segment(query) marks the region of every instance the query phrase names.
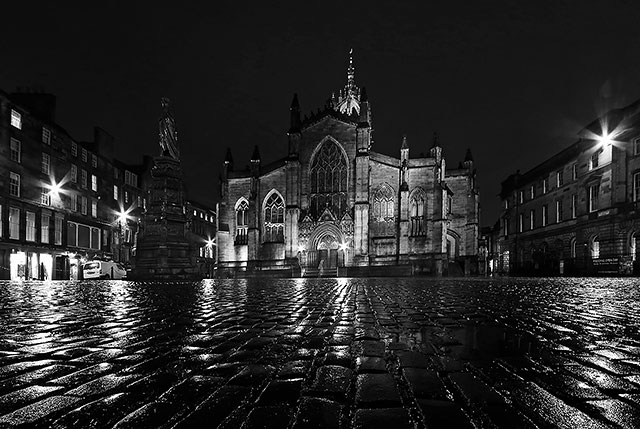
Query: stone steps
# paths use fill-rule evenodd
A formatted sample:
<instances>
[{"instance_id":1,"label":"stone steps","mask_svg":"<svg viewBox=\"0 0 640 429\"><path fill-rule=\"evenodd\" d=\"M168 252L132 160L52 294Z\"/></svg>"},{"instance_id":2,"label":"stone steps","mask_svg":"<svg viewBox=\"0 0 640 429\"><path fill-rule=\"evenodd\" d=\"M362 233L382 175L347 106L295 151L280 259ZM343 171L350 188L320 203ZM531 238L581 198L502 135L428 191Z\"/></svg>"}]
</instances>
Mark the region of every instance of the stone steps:
<instances>
[{"instance_id":1,"label":"stone steps","mask_svg":"<svg viewBox=\"0 0 640 429\"><path fill-rule=\"evenodd\" d=\"M309 268L307 269L303 269L303 277L312 278L316 277L331 278L338 276L338 268L326 268L321 271L316 268Z\"/></svg>"}]
</instances>

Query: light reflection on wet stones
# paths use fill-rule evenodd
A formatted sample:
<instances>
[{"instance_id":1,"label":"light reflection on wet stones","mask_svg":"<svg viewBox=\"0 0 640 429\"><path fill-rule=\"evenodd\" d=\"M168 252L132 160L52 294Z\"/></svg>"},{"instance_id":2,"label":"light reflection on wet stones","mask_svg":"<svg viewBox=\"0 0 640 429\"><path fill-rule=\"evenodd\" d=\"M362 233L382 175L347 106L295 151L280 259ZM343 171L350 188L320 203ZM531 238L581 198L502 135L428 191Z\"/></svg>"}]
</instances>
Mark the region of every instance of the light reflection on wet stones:
<instances>
[{"instance_id":1,"label":"light reflection on wet stones","mask_svg":"<svg viewBox=\"0 0 640 429\"><path fill-rule=\"evenodd\" d=\"M628 303L638 303L640 293L633 279L457 279L377 279L259 280L210 281L174 284L113 282L30 282L19 284L0 281L0 425L25 423L43 427L98 426L138 427L159 425L245 427L369 427L393 420L395 427L533 426L636 427L640 413L640 309Z\"/></svg>"}]
</instances>

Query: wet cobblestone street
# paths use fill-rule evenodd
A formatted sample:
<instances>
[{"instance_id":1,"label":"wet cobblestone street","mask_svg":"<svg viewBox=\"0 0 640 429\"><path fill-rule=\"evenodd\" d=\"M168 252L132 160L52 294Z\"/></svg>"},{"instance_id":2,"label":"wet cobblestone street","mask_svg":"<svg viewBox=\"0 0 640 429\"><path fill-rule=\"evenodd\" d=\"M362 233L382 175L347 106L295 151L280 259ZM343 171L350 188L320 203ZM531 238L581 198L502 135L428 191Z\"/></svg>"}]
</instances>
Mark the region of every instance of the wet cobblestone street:
<instances>
[{"instance_id":1,"label":"wet cobblestone street","mask_svg":"<svg viewBox=\"0 0 640 429\"><path fill-rule=\"evenodd\" d=\"M313 427L375 428L558 427L569 428L640 427L640 288L637 279L289 279L285 280L209 280L193 284L136 283L117 281L0 283L0 426L144 428L148 427L302 428Z\"/></svg>"}]
</instances>

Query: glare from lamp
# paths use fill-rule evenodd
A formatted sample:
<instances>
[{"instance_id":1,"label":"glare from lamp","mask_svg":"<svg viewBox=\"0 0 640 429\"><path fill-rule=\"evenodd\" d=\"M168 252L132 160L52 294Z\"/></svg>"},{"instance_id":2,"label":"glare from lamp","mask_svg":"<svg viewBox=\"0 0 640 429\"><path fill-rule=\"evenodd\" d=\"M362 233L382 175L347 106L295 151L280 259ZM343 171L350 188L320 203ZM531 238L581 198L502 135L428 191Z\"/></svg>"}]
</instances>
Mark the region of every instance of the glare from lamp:
<instances>
[{"instance_id":1,"label":"glare from lamp","mask_svg":"<svg viewBox=\"0 0 640 429\"><path fill-rule=\"evenodd\" d=\"M62 190L62 183L56 183L55 179L51 178L50 177L51 183L44 186L49 189L49 190L48 194L52 197L57 198L61 192Z\"/></svg>"},{"instance_id":2,"label":"glare from lamp","mask_svg":"<svg viewBox=\"0 0 640 429\"><path fill-rule=\"evenodd\" d=\"M130 217L128 213L129 213L129 210L125 210L125 209L121 207L120 210L120 212L118 214L118 221L125 224Z\"/></svg>"},{"instance_id":3,"label":"glare from lamp","mask_svg":"<svg viewBox=\"0 0 640 429\"><path fill-rule=\"evenodd\" d=\"M607 146L612 144L613 142L612 135L610 134L605 134L603 135L598 137L598 140L602 146Z\"/></svg>"},{"instance_id":4,"label":"glare from lamp","mask_svg":"<svg viewBox=\"0 0 640 429\"><path fill-rule=\"evenodd\" d=\"M343 242L339 245L339 249L343 251L347 250L348 248L348 243L344 242Z\"/></svg>"}]
</instances>

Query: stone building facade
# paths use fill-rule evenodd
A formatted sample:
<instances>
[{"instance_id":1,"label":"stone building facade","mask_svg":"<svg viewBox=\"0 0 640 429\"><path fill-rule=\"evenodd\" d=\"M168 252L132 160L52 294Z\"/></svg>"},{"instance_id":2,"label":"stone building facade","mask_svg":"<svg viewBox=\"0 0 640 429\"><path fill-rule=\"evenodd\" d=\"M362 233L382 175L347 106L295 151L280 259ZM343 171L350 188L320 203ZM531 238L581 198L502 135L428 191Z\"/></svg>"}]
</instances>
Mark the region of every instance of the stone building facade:
<instances>
[{"instance_id":1,"label":"stone building facade","mask_svg":"<svg viewBox=\"0 0 640 429\"><path fill-rule=\"evenodd\" d=\"M440 275L449 271L450 263L457 263L455 273L472 272L476 268L478 235L478 192L475 185L475 171L470 151L457 169L447 169L442 149L436 135L426 157L411 157L407 138L402 140L398 158L373 151L371 107L365 88L356 87L353 66L350 60L345 87L329 99L324 108L302 119L297 94L293 99L290 110L291 120L288 135L288 156L267 165L262 164L258 148L254 150L249 170L235 171L231 151L227 152L220 184L221 198L218 207L218 267L219 271L292 270L338 269L351 266L349 273L389 272L389 266L398 267L395 272L411 273L422 272Z\"/></svg>"},{"instance_id":2,"label":"stone building facade","mask_svg":"<svg viewBox=\"0 0 640 429\"><path fill-rule=\"evenodd\" d=\"M506 273L555 275L560 274L623 274L638 273L638 239L640 232L640 100L628 106L610 111L591 123L581 131L578 141L529 171L511 175L502 184L501 196L503 208L500 219L498 271Z\"/></svg>"}]
</instances>

